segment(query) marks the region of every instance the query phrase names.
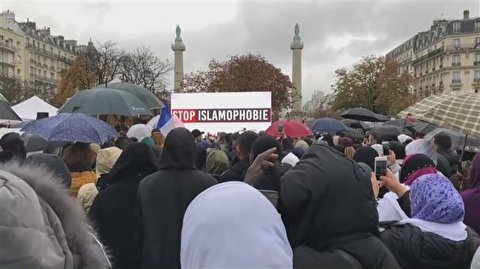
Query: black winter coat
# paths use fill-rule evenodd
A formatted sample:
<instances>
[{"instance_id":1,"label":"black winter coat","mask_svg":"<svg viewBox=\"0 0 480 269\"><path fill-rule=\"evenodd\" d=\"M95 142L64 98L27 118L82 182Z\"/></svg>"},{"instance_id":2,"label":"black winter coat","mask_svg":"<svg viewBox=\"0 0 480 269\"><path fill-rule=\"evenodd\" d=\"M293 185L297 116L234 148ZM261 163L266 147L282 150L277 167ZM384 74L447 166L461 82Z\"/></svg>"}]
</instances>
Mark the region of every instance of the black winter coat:
<instances>
[{"instance_id":1,"label":"black winter coat","mask_svg":"<svg viewBox=\"0 0 480 269\"><path fill-rule=\"evenodd\" d=\"M140 217L141 224L140 228L143 242L142 268L167 268L172 269L181 267L180 262L180 255L181 233L184 215L187 208L191 201L199 194L206 189L218 183L212 176L199 170L191 169L165 169L148 176L142 180L138 189L138 213Z\"/></svg>"},{"instance_id":2,"label":"black winter coat","mask_svg":"<svg viewBox=\"0 0 480 269\"><path fill-rule=\"evenodd\" d=\"M280 178L279 209L285 224L290 242L294 250L302 245L324 254L336 249L340 249L354 257L365 268L399 268L392 255L375 236L377 233L378 215L369 176L361 170L357 163L346 158L345 155L327 146L315 144L310 149L295 166L290 169ZM305 263L298 260L299 256L294 254L294 265L298 267L305 267L318 268L324 266L334 268L335 262L327 264L320 259L317 265ZM332 259L338 259L339 263L337 265L341 267L341 258L336 256Z\"/></svg>"},{"instance_id":3,"label":"black winter coat","mask_svg":"<svg viewBox=\"0 0 480 269\"><path fill-rule=\"evenodd\" d=\"M453 241L442 237L436 234L428 232L423 232L417 227L410 224L404 225L392 225L387 227L384 231L380 233L380 238L384 244L388 247L403 269L455 269L470 268L473 256L480 244L480 239L474 231L468 228L468 236L466 240L462 241Z\"/></svg>"}]
</instances>

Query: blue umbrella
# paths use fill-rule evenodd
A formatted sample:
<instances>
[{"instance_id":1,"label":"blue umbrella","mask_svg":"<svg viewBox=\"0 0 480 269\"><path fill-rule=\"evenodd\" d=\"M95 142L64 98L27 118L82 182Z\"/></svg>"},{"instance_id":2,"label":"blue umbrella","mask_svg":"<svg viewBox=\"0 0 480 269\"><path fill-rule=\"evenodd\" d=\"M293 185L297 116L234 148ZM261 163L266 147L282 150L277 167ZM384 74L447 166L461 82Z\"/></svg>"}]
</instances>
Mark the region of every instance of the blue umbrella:
<instances>
[{"instance_id":1,"label":"blue umbrella","mask_svg":"<svg viewBox=\"0 0 480 269\"><path fill-rule=\"evenodd\" d=\"M55 116L33 121L29 123L20 130L22 131L39 136L47 141L72 142L95 143L102 144L110 139L118 136L118 132L108 124L96 118L79 113L60 113Z\"/></svg>"},{"instance_id":2,"label":"blue umbrella","mask_svg":"<svg viewBox=\"0 0 480 269\"><path fill-rule=\"evenodd\" d=\"M312 131L316 132L317 133L328 132L345 131L347 130L345 125L339 121L335 119L331 118L321 118L314 121L311 126Z\"/></svg>"}]
</instances>

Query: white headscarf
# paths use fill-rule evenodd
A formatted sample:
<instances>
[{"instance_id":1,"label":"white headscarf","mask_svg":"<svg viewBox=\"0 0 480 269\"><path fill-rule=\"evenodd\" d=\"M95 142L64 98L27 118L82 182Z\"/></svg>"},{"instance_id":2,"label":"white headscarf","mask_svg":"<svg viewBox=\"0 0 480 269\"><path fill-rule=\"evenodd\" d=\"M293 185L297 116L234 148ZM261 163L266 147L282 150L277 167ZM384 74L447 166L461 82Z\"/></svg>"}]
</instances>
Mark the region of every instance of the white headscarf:
<instances>
[{"instance_id":1,"label":"white headscarf","mask_svg":"<svg viewBox=\"0 0 480 269\"><path fill-rule=\"evenodd\" d=\"M257 190L242 182L228 182L213 186L203 192L194 199L187 209L184 218L181 239L181 250L180 259L182 268L293 268L293 253L288 241L284 225L279 214L268 199Z\"/></svg>"},{"instance_id":2,"label":"white headscarf","mask_svg":"<svg viewBox=\"0 0 480 269\"><path fill-rule=\"evenodd\" d=\"M414 154L423 154L431 158L435 165L437 164L437 154L434 147L432 143L427 140L423 139L419 139L413 141L407 145L405 149L406 153L406 156Z\"/></svg>"},{"instance_id":3,"label":"white headscarf","mask_svg":"<svg viewBox=\"0 0 480 269\"><path fill-rule=\"evenodd\" d=\"M281 163L284 164L288 164L292 166L292 167L296 165L299 161L299 158L297 156L290 152L282 159Z\"/></svg>"}]
</instances>

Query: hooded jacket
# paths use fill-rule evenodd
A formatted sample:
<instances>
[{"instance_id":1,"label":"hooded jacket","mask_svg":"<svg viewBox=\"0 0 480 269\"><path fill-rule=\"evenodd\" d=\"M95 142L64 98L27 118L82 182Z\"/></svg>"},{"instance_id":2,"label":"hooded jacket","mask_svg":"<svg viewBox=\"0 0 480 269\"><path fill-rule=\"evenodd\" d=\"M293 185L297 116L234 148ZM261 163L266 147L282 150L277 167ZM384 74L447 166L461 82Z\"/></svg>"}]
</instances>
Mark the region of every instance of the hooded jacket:
<instances>
[{"instance_id":1,"label":"hooded jacket","mask_svg":"<svg viewBox=\"0 0 480 269\"><path fill-rule=\"evenodd\" d=\"M365 268L399 268L390 251L374 236L377 232L378 216L376 209L370 177L353 161L348 159L341 153L327 146L315 144L310 149L297 164L281 177L280 181L279 202L279 208L286 227L290 242L294 251L294 267L327 268L338 268L344 260L340 255L331 254L332 250L340 250L349 254ZM299 252L299 247L305 246L324 257L314 259L308 253L303 251Z\"/></svg>"},{"instance_id":2,"label":"hooded jacket","mask_svg":"<svg viewBox=\"0 0 480 269\"><path fill-rule=\"evenodd\" d=\"M141 264L141 249L139 245L136 217L135 213L137 189L140 182L144 177L156 171L158 168L152 147L142 143L132 143L124 150L113 167L109 179L110 185L99 193L95 199L88 215L98 230L101 239L111 251L112 256L112 261L114 268L139 268Z\"/></svg>"},{"instance_id":3,"label":"hooded jacket","mask_svg":"<svg viewBox=\"0 0 480 269\"><path fill-rule=\"evenodd\" d=\"M79 205L70 197L67 189L61 185L55 175L43 166L21 165L16 161L0 165L0 210L2 214L0 221L0 236L2 243L0 254L0 268L110 268L110 264L102 246L86 222L83 212Z\"/></svg>"},{"instance_id":4,"label":"hooded jacket","mask_svg":"<svg viewBox=\"0 0 480 269\"><path fill-rule=\"evenodd\" d=\"M161 161L161 170L146 177L140 182L137 193L138 197L137 204L142 244L143 248L142 263L142 268L180 268L180 246L183 217L188 206L195 197L204 190L217 183L213 177L206 173L196 169L196 148L193 136L186 128L176 128L169 132L166 138Z\"/></svg>"}]
</instances>

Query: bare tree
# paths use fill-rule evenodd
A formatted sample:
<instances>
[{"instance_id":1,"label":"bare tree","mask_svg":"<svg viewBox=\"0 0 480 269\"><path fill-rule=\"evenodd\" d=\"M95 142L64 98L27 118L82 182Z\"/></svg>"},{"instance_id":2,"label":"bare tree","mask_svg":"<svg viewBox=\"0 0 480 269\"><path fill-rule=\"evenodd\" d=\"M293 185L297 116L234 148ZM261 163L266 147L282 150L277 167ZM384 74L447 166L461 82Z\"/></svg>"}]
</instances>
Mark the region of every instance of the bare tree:
<instances>
[{"instance_id":1,"label":"bare tree","mask_svg":"<svg viewBox=\"0 0 480 269\"><path fill-rule=\"evenodd\" d=\"M120 73L121 80L141 86L153 92L163 89L167 83L166 75L172 70L172 65L168 60L162 61L156 56L150 48L143 47L137 48L130 53L126 54L122 62Z\"/></svg>"},{"instance_id":2,"label":"bare tree","mask_svg":"<svg viewBox=\"0 0 480 269\"><path fill-rule=\"evenodd\" d=\"M94 74L97 80L97 84L103 84L107 83L115 78L115 76L119 74L123 62L126 56L126 51L123 49L119 49L116 42L108 41L103 43L99 43L95 49L91 50L87 50L86 55L92 65L91 67Z\"/></svg>"},{"instance_id":3,"label":"bare tree","mask_svg":"<svg viewBox=\"0 0 480 269\"><path fill-rule=\"evenodd\" d=\"M11 103L9 104L14 104L22 100L23 95L25 91L24 86L21 80L18 78L14 76L10 76L7 74L0 72L0 91L5 98Z\"/></svg>"}]
</instances>

